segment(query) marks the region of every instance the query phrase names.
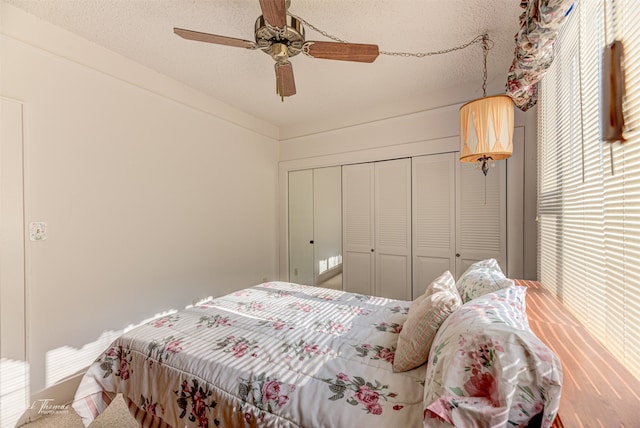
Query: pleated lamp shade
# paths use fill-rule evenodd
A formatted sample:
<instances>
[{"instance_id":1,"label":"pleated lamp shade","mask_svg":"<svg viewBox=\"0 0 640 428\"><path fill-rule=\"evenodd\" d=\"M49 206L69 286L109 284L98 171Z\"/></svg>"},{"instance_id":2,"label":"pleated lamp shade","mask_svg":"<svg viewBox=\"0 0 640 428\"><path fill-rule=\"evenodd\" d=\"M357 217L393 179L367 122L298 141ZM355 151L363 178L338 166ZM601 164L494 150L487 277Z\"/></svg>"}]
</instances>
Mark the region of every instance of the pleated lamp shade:
<instances>
[{"instance_id":1,"label":"pleated lamp shade","mask_svg":"<svg viewBox=\"0 0 640 428\"><path fill-rule=\"evenodd\" d=\"M485 162L489 160L502 160L511 156L513 147L514 115L514 109L511 97L504 95L495 95L481 98L464 104L460 109L460 162Z\"/></svg>"}]
</instances>

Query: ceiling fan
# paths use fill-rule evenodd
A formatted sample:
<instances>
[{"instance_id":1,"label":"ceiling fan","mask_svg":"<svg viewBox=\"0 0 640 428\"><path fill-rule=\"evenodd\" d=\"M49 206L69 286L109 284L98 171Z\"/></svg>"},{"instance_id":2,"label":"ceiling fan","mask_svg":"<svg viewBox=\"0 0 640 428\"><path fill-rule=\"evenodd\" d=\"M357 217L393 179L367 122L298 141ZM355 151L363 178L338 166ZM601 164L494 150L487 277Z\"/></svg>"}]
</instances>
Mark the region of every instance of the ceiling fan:
<instances>
[{"instance_id":1,"label":"ceiling fan","mask_svg":"<svg viewBox=\"0 0 640 428\"><path fill-rule=\"evenodd\" d=\"M191 40L244 48L252 50L259 49L271 56L275 62L276 86L276 92L282 98L294 95L296 91L292 65L289 58L302 53L312 58L329 59L372 63L379 54L378 46L371 44L359 44L340 42L306 41L304 29L300 20L287 12L291 0L258 0L263 14L257 18L255 25L255 42L241 39L200 32L179 28L174 28L174 33L183 38Z\"/></svg>"}]
</instances>

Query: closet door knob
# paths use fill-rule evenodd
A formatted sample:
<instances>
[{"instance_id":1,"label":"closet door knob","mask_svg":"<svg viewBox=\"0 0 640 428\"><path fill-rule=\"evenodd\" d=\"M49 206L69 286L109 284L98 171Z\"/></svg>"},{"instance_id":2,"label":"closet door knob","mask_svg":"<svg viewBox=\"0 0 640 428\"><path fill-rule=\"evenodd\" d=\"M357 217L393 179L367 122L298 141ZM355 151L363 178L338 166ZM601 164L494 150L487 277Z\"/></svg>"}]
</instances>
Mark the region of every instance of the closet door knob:
<instances>
[{"instance_id":1,"label":"closet door knob","mask_svg":"<svg viewBox=\"0 0 640 428\"><path fill-rule=\"evenodd\" d=\"M458 253L456 253L456 257L458 257L459 259L460 255L459 253Z\"/></svg>"},{"instance_id":2,"label":"closet door knob","mask_svg":"<svg viewBox=\"0 0 640 428\"><path fill-rule=\"evenodd\" d=\"M314 240L310 240L309 242L310 244L314 244Z\"/></svg>"},{"instance_id":3,"label":"closet door knob","mask_svg":"<svg viewBox=\"0 0 640 428\"><path fill-rule=\"evenodd\" d=\"M371 252L374 252L374 249L371 249Z\"/></svg>"}]
</instances>

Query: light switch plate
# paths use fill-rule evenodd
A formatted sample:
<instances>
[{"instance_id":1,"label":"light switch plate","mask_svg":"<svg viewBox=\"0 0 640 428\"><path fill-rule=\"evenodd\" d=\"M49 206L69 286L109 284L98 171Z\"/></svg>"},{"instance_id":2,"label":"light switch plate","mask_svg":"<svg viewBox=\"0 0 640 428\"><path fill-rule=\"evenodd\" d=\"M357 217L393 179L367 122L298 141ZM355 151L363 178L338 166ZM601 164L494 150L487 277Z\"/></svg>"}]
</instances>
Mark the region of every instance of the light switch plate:
<instances>
[{"instance_id":1,"label":"light switch plate","mask_svg":"<svg viewBox=\"0 0 640 428\"><path fill-rule=\"evenodd\" d=\"M30 222L30 241L39 241L47 239L47 231L46 227L47 227L45 222Z\"/></svg>"}]
</instances>

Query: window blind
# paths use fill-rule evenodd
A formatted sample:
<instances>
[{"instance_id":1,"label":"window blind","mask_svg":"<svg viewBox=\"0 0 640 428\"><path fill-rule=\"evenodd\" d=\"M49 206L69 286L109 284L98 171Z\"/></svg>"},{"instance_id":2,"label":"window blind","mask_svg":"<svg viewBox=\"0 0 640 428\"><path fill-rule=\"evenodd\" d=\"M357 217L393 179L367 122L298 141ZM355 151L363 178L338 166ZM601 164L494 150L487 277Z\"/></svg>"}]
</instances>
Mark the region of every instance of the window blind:
<instances>
[{"instance_id":1,"label":"window blind","mask_svg":"<svg viewBox=\"0 0 640 428\"><path fill-rule=\"evenodd\" d=\"M627 92L624 111L626 116L627 130L626 134L627 142L619 149L624 157L624 203L623 241L625 286L624 284L625 316L624 343L625 360L631 365L637 377L640 372L640 295L640 25L640 12L637 1L625 0L615 12L616 25L614 30L625 44L625 69L627 85Z\"/></svg>"},{"instance_id":2,"label":"window blind","mask_svg":"<svg viewBox=\"0 0 640 428\"><path fill-rule=\"evenodd\" d=\"M640 10L633 0L608 0L599 2L577 2L561 31L555 44L555 60L540 84L538 119L538 201L539 278L636 377L640 378L640 295L640 25ZM626 143L603 143L600 136L600 110L603 48L615 39L623 41L625 54L626 95L624 109L626 127Z\"/></svg>"}]
</instances>

